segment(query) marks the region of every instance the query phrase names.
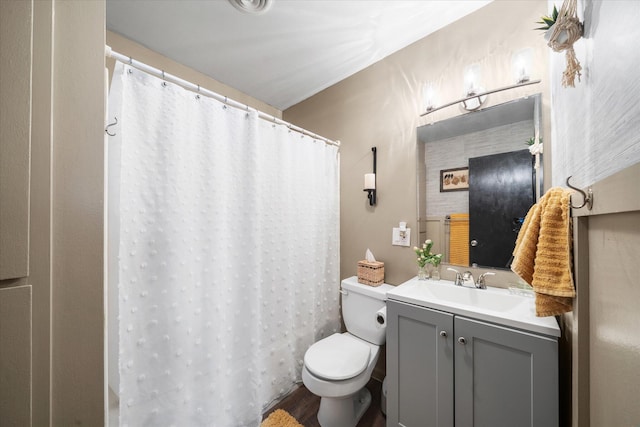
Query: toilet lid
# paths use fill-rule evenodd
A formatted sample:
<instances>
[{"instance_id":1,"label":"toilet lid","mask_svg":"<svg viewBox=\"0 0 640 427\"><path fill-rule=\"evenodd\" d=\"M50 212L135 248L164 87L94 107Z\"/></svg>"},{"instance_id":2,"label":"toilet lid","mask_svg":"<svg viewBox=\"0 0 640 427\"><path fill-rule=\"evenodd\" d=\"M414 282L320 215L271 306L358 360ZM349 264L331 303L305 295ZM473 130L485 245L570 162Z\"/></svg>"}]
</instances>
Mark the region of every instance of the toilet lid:
<instances>
[{"instance_id":1,"label":"toilet lid","mask_svg":"<svg viewBox=\"0 0 640 427\"><path fill-rule=\"evenodd\" d=\"M342 380L352 378L363 372L366 368L369 361L370 353L370 347L354 338L342 334L336 333L313 344L306 352L304 358L304 363L308 371L317 376L329 380Z\"/></svg>"}]
</instances>

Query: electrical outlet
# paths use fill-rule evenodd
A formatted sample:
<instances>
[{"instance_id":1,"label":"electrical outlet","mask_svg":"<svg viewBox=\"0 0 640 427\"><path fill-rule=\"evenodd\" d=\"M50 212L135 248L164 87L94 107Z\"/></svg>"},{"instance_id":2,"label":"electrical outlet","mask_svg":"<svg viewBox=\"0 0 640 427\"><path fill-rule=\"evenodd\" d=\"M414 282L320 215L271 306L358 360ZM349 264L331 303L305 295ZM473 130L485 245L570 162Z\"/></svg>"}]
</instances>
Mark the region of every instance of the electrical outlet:
<instances>
[{"instance_id":1,"label":"electrical outlet","mask_svg":"<svg viewBox=\"0 0 640 427\"><path fill-rule=\"evenodd\" d=\"M410 229L408 228L404 231L404 235L399 228L392 228L392 245L401 246L406 246L406 247L410 246Z\"/></svg>"}]
</instances>

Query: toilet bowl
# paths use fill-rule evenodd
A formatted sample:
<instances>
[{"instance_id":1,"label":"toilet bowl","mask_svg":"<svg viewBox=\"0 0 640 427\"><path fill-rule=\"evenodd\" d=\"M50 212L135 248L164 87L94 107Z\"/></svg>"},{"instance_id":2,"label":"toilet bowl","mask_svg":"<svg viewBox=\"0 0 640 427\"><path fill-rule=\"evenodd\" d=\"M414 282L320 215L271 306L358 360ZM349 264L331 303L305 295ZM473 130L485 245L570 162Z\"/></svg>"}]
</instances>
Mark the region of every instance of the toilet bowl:
<instances>
[{"instance_id":1,"label":"toilet bowl","mask_svg":"<svg viewBox=\"0 0 640 427\"><path fill-rule=\"evenodd\" d=\"M394 287L385 284L375 287L359 284L355 277L342 281L342 312L347 332L334 334L315 343L305 352L302 379L307 389L321 398L320 406L317 417L321 427L355 427L358 422L371 403L371 394L365 387L370 378L379 356L380 346L386 341L386 323L384 319L386 292Z\"/></svg>"},{"instance_id":2,"label":"toilet bowl","mask_svg":"<svg viewBox=\"0 0 640 427\"><path fill-rule=\"evenodd\" d=\"M348 333L335 334L315 344L307 350L302 375L303 382L309 391L316 395L322 397L318 416L319 424L324 427L354 427L368 407L371 401L371 395L365 387L369 380L378 359L380 347L357 338ZM361 372L354 375L339 379L335 379L335 370L328 369L322 370L327 366L316 366L308 355L314 353L317 358L316 364L324 354L336 359L325 359L325 361L335 360L339 361L348 359L353 348L347 344L349 340L366 348L366 361L351 361L351 366L337 366L336 370L340 371L342 367L344 372L349 370ZM329 351L324 344L343 344L333 347L333 351ZM340 337L344 339L337 341L334 337ZM317 348L319 344L323 348Z\"/></svg>"}]
</instances>

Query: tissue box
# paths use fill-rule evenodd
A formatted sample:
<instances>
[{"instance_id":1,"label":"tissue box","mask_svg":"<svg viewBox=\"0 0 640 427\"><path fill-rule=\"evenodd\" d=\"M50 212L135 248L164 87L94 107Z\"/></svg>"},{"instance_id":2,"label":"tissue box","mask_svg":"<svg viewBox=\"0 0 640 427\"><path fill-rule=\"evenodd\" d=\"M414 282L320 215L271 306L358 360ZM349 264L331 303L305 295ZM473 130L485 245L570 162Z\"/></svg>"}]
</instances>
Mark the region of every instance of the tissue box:
<instances>
[{"instance_id":1,"label":"tissue box","mask_svg":"<svg viewBox=\"0 0 640 427\"><path fill-rule=\"evenodd\" d=\"M376 287L381 285L384 281L384 262L377 261L371 262L364 260L358 261L357 272L358 283Z\"/></svg>"}]
</instances>

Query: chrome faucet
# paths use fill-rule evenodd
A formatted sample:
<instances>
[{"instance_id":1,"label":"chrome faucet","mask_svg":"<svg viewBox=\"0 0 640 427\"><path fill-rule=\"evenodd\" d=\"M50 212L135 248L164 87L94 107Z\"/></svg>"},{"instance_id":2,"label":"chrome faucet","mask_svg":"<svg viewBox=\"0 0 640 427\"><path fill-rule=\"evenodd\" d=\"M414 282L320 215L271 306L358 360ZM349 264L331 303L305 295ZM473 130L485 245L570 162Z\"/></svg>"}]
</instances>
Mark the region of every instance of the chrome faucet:
<instances>
[{"instance_id":1,"label":"chrome faucet","mask_svg":"<svg viewBox=\"0 0 640 427\"><path fill-rule=\"evenodd\" d=\"M447 270L452 271L456 273L456 278L455 276L454 284L458 286L463 286L464 282L464 280L462 275L458 270L449 267Z\"/></svg>"},{"instance_id":2,"label":"chrome faucet","mask_svg":"<svg viewBox=\"0 0 640 427\"><path fill-rule=\"evenodd\" d=\"M486 289L486 276L496 275L492 272L488 272L482 273L478 278L478 282L475 281L471 271L466 271L462 274L457 270L450 267L446 269L453 272L457 274L456 275L454 282L455 285L460 286L464 286L467 282L471 282L472 286L478 289Z\"/></svg>"},{"instance_id":3,"label":"chrome faucet","mask_svg":"<svg viewBox=\"0 0 640 427\"><path fill-rule=\"evenodd\" d=\"M492 276L496 274L492 272L486 272L480 275L476 284L476 287L480 289L486 289L486 276Z\"/></svg>"},{"instance_id":4,"label":"chrome faucet","mask_svg":"<svg viewBox=\"0 0 640 427\"><path fill-rule=\"evenodd\" d=\"M464 283L471 282L473 286L474 287L478 287L475 282L474 278L471 272L472 271L465 271L463 274L463 279Z\"/></svg>"}]
</instances>

